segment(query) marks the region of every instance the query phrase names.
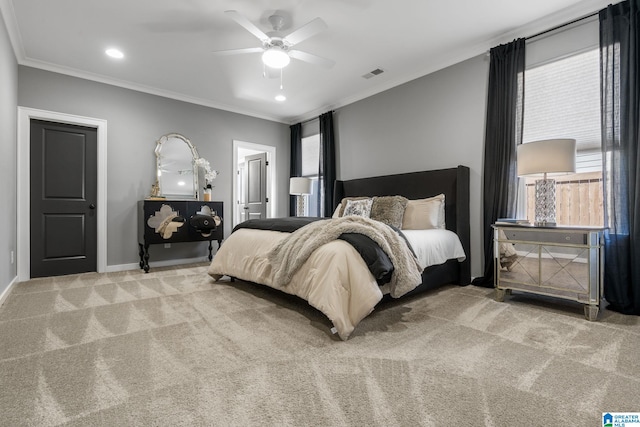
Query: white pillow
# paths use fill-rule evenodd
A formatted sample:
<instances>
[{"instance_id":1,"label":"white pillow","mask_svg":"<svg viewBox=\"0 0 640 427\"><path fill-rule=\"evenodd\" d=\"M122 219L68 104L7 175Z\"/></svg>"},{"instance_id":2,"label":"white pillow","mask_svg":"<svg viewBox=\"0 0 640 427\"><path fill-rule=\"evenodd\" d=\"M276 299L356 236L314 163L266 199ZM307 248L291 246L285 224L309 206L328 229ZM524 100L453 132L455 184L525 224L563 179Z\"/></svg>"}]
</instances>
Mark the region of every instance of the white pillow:
<instances>
[{"instance_id":1,"label":"white pillow","mask_svg":"<svg viewBox=\"0 0 640 427\"><path fill-rule=\"evenodd\" d=\"M364 199L360 200L347 200L347 202L342 216L355 215L369 218L370 216L371 208L373 203L373 199Z\"/></svg>"},{"instance_id":2,"label":"white pillow","mask_svg":"<svg viewBox=\"0 0 640 427\"><path fill-rule=\"evenodd\" d=\"M340 214L341 204L338 204L338 205L334 211L332 218L339 218L340 216Z\"/></svg>"},{"instance_id":3,"label":"white pillow","mask_svg":"<svg viewBox=\"0 0 640 427\"><path fill-rule=\"evenodd\" d=\"M416 230L423 229L446 229L445 218L445 198L444 193L436 196L428 198L415 200L409 200L405 209L403 220L402 229L412 229Z\"/></svg>"}]
</instances>

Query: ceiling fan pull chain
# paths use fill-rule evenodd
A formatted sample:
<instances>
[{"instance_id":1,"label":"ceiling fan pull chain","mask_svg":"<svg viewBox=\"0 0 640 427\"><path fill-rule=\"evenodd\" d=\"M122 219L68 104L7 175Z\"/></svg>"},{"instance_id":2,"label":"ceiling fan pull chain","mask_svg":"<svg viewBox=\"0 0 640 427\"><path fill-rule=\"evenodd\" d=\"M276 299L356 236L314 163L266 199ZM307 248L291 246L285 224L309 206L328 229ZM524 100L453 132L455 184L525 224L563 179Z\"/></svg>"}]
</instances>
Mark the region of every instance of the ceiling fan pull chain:
<instances>
[{"instance_id":1,"label":"ceiling fan pull chain","mask_svg":"<svg viewBox=\"0 0 640 427\"><path fill-rule=\"evenodd\" d=\"M283 68L281 68L280 71L281 76L280 77L280 90L283 90Z\"/></svg>"},{"instance_id":2,"label":"ceiling fan pull chain","mask_svg":"<svg viewBox=\"0 0 640 427\"><path fill-rule=\"evenodd\" d=\"M266 66L263 62L263 78L264 78L268 77L266 75Z\"/></svg>"}]
</instances>

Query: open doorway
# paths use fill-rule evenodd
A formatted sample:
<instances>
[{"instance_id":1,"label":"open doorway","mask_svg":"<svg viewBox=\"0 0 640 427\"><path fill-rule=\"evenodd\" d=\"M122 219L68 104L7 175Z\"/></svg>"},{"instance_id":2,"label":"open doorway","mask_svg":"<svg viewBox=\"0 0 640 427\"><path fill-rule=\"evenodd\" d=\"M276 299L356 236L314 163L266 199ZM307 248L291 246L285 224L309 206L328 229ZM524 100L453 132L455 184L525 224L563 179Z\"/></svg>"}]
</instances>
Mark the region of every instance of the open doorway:
<instances>
[{"instance_id":1,"label":"open doorway","mask_svg":"<svg viewBox=\"0 0 640 427\"><path fill-rule=\"evenodd\" d=\"M275 207L277 207L275 186L276 166L276 147L235 140L233 142L233 163L235 170L233 174L233 226L237 225L245 219L245 205L247 186L246 178L248 172L246 159L254 157L262 153L266 153L266 171L265 175L266 189L266 217L272 217L276 216Z\"/></svg>"}]
</instances>

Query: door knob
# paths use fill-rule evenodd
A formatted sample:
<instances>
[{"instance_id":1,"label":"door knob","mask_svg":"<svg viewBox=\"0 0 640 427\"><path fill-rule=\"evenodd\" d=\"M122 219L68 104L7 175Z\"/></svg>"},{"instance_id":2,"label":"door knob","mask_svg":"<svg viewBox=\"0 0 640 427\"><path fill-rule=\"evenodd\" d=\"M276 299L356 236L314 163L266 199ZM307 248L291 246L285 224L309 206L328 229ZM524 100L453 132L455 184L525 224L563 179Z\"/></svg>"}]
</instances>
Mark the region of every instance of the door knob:
<instances>
[{"instance_id":1,"label":"door knob","mask_svg":"<svg viewBox=\"0 0 640 427\"><path fill-rule=\"evenodd\" d=\"M89 205L89 208L93 210L94 209L96 208L96 205L92 203Z\"/></svg>"}]
</instances>

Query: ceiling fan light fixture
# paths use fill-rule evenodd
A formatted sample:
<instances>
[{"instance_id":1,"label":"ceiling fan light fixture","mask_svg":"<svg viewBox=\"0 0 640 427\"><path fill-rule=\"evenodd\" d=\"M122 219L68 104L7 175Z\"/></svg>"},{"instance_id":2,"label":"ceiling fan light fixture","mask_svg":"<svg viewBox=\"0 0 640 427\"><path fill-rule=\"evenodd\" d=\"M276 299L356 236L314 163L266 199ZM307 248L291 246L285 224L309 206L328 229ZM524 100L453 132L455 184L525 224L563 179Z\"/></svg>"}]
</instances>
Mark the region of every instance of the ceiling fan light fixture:
<instances>
[{"instance_id":1,"label":"ceiling fan light fixture","mask_svg":"<svg viewBox=\"0 0 640 427\"><path fill-rule=\"evenodd\" d=\"M262 56L262 60L265 65L271 68L277 69L281 69L285 67L289 64L290 60L289 56L282 48L278 47L271 47L264 52Z\"/></svg>"}]
</instances>

